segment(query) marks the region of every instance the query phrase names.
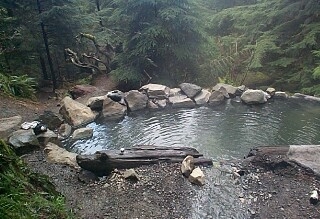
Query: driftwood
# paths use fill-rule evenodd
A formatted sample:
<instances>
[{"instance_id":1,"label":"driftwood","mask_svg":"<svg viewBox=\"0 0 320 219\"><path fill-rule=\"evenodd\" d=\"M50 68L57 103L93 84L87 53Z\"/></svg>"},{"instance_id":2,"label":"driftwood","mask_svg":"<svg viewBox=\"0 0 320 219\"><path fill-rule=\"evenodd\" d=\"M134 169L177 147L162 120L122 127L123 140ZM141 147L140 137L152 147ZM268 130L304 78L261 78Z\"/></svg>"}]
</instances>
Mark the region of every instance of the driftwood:
<instances>
[{"instance_id":1,"label":"driftwood","mask_svg":"<svg viewBox=\"0 0 320 219\"><path fill-rule=\"evenodd\" d=\"M114 168L120 169L124 169L138 167L142 165L158 164L163 162L170 163L178 163L182 161L188 154L194 157L195 165L212 165L212 160L210 159L203 158L203 155L199 153L196 149L189 147L172 147L150 146L137 146L125 150L122 155L120 150L109 150L99 151L92 155L77 155L77 162L81 168L91 171L100 176L103 175L108 175Z\"/></svg>"}]
</instances>

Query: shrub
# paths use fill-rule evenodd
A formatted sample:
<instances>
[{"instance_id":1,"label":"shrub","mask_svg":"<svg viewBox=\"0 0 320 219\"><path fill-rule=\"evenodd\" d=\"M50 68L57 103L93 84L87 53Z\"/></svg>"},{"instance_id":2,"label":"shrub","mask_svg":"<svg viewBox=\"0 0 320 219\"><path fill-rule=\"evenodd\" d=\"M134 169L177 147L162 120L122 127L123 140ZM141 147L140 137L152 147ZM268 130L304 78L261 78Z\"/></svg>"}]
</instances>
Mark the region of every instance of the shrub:
<instances>
[{"instance_id":1,"label":"shrub","mask_svg":"<svg viewBox=\"0 0 320 219\"><path fill-rule=\"evenodd\" d=\"M7 76L1 73L0 74L0 90L9 95L26 98L34 98L35 96L35 90L34 88L36 85L35 79L30 77L26 75L18 76Z\"/></svg>"}]
</instances>

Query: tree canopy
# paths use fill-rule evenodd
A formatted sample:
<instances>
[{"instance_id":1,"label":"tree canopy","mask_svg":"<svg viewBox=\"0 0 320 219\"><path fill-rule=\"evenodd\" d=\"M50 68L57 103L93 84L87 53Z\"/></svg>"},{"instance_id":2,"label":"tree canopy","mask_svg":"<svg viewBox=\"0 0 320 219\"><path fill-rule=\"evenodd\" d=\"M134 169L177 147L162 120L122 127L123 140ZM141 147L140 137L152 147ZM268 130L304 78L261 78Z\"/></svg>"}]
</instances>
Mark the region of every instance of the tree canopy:
<instances>
[{"instance_id":1,"label":"tree canopy","mask_svg":"<svg viewBox=\"0 0 320 219\"><path fill-rule=\"evenodd\" d=\"M320 3L316 0L287 0L283 1L271 0L178 0L89 0L47 1L5 0L0 3L0 74L7 76L20 76L27 75L37 79L38 83L42 81L53 81L54 87L58 87L66 81L72 81L94 73L106 73L112 75L119 83L131 88L147 83L163 83L173 87L182 82L191 82L210 87L220 80L238 85L248 83L252 86L266 85L289 91L300 91L310 94L320 94L320 55L319 41ZM261 75L268 79L262 80Z\"/></svg>"}]
</instances>

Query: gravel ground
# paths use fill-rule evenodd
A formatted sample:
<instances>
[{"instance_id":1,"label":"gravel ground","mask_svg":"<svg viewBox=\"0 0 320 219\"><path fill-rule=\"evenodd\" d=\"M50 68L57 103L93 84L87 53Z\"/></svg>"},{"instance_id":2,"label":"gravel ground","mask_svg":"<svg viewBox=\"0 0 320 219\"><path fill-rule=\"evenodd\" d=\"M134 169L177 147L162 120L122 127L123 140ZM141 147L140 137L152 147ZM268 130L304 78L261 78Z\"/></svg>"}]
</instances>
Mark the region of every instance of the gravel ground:
<instances>
[{"instance_id":1,"label":"gravel ground","mask_svg":"<svg viewBox=\"0 0 320 219\"><path fill-rule=\"evenodd\" d=\"M77 218L84 218L88 219L95 218L121 219L142 218L189 218L191 206L191 199L194 193L194 187L180 174L180 164L163 164L140 167L134 170L140 175L140 180L136 182L123 179L121 171L117 171L108 177L101 178L96 182L84 183L79 180L79 171L63 165L53 164L46 162L44 153L41 150L27 155L26 154L23 158L35 172L48 175L56 187L66 198L68 205L76 215Z\"/></svg>"}]
</instances>

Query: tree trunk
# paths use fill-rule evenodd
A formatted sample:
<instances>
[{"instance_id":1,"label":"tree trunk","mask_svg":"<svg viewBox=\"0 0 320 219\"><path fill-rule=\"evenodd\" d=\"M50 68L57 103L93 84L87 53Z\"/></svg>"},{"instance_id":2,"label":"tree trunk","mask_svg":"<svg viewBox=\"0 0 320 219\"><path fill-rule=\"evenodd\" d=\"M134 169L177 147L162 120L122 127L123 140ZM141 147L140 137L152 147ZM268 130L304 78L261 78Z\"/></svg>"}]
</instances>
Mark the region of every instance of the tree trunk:
<instances>
[{"instance_id":1,"label":"tree trunk","mask_svg":"<svg viewBox=\"0 0 320 219\"><path fill-rule=\"evenodd\" d=\"M47 70L46 68L45 61L41 54L39 55L39 59L42 71L43 78L44 80L48 80L49 79L48 76Z\"/></svg>"},{"instance_id":2,"label":"tree trunk","mask_svg":"<svg viewBox=\"0 0 320 219\"><path fill-rule=\"evenodd\" d=\"M53 93L57 87L57 83L56 78L54 71L51 55L50 55L48 39L47 34L44 27L44 23L41 21L40 23L42 34L44 41L46 52L48 60L49 67L51 75L51 77L53 85ZM37 0L38 11L40 15L42 13L41 11L41 7L40 2L41 1Z\"/></svg>"}]
</instances>

